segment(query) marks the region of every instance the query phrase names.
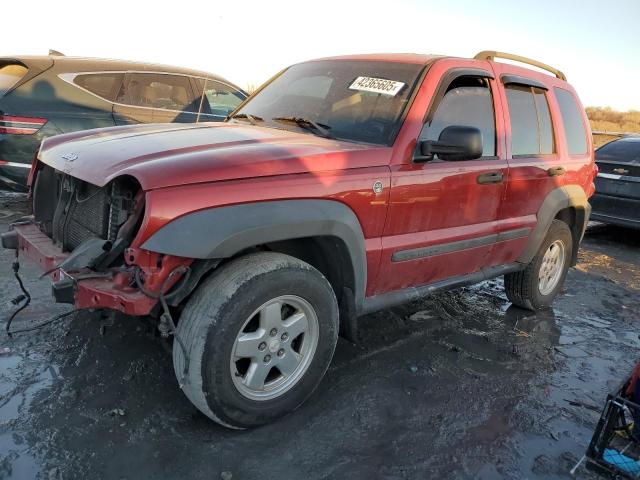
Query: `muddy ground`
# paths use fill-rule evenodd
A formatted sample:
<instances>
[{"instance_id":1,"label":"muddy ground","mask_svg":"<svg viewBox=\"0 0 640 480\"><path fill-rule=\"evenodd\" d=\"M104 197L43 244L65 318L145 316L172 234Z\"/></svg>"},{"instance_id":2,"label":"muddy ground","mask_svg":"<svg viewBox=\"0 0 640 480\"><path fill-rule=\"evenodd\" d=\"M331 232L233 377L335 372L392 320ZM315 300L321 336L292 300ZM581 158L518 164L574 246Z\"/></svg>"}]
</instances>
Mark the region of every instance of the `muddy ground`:
<instances>
[{"instance_id":1,"label":"muddy ground","mask_svg":"<svg viewBox=\"0 0 640 480\"><path fill-rule=\"evenodd\" d=\"M536 315L509 306L500 279L431 298L362 319L362 345L356 346L340 340L331 369L313 397L300 409L279 422L251 431L231 431L221 428L196 411L179 390L168 355L149 321L117 316L113 324L96 312L85 312L32 333L21 334L12 339L0 332L0 478L211 479L244 479L563 478L583 454L599 415L605 396L627 375L640 354L640 232L604 226L590 226L576 267L570 271L564 291L551 310ZM48 280L37 280L38 269L25 263L21 270L34 300L13 325L18 328L67 309L51 305ZM0 293L3 303L19 293L10 269L12 257L5 251L0 252ZM0 196L0 231L26 207L23 196ZM12 309L4 303L0 308L3 320ZM582 468L577 475L582 478L596 478Z\"/></svg>"}]
</instances>

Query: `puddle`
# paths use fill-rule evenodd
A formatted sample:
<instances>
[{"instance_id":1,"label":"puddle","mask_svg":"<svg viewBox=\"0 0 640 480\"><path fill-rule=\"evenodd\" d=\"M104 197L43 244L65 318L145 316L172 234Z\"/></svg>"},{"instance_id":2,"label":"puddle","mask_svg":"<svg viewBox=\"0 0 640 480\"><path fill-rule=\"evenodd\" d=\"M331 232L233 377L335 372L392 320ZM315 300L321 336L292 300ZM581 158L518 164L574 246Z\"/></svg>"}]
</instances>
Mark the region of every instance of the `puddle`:
<instances>
[{"instance_id":1,"label":"puddle","mask_svg":"<svg viewBox=\"0 0 640 480\"><path fill-rule=\"evenodd\" d=\"M41 470L41 464L32 452L33 448L17 431L16 426L32 414L32 404L39 395L46 396L50 388L59 377L57 371L58 367L52 365L46 366L47 360L41 355L32 353L24 356L13 354L3 354L0 358L0 479L34 479Z\"/></svg>"},{"instance_id":2,"label":"puddle","mask_svg":"<svg viewBox=\"0 0 640 480\"><path fill-rule=\"evenodd\" d=\"M17 435L9 433L4 433L0 435L0 479L9 479L24 480L36 478L36 476L40 470L39 464L35 458L28 451L28 447L23 440L17 441Z\"/></svg>"},{"instance_id":3,"label":"puddle","mask_svg":"<svg viewBox=\"0 0 640 480\"><path fill-rule=\"evenodd\" d=\"M99 314L86 312L66 322L5 342L12 349L10 355L0 355L0 478L47 478L51 469L58 469L61 478L132 478L197 478L219 478L224 471L241 480L272 478L487 478L562 478L584 452L599 414L579 404L602 405L607 393L619 384L638 357L637 319L640 308L636 279L640 269L636 243L614 241L616 237L601 230L595 235L588 232L580 269L571 269L564 291L550 310L534 313L509 306L499 279L457 291L445 293L361 319L361 345L340 341L331 367L314 395L299 410L271 425L244 432L228 431L210 422L185 399L176 382L171 360L152 333L155 328L143 320L121 317L101 335ZM36 321L52 313L48 283L35 281L38 272L25 264L23 273L34 296L33 305L20 321ZM17 290L10 274L11 256L0 251L0 297L9 299ZM107 414L117 408L125 415Z\"/></svg>"}]
</instances>

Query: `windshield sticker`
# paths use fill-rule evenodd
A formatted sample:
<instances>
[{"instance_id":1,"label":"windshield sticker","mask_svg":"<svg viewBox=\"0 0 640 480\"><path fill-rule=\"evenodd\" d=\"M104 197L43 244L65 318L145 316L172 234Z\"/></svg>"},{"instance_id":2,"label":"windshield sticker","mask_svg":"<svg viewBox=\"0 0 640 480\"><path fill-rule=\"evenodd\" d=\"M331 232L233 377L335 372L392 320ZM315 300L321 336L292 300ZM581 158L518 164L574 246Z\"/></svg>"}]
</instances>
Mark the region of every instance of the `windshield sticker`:
<instances>
[{"instance_id":1,"label":"windshield sticker","mask_svg":"<svg viewBox=\"0 0 640 480\"><path fill-rule=\"evenodd\" d=\"M403 87L406 83L383 79L362 76L355 79L355 80L349 87L349 89L395 96Z\"/></svg>"}]
</instances>

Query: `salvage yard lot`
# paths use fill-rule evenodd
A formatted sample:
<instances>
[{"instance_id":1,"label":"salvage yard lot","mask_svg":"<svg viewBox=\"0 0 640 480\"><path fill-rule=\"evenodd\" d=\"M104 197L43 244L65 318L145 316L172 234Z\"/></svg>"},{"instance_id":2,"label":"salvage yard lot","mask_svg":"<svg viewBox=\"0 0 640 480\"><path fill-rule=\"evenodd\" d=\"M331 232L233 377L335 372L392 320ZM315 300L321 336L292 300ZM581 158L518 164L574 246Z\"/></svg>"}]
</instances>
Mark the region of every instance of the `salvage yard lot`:
<instances>
[{"instance_id":1,"label":"salvage yard lot","mask_svg":"<svg viewBox=\"0 0 640 480\"><path fill-rule=\"evenodd\" d=\"M198 478L208 479L321 478L554 478L566 476L586 448L607 392L615 388L638 359L640 306L640 232L599 225L591 226L581 247L578 267L570 271L563 292L550 311L534 314L509 306L499 280L427 298L419 302L363 318L361 345L339 341L333 363L315 395L300 410L272 424L250 431L231 431L215 425L187 401L176 384L171 360L150 321L116 316L114 323L95 312L85 312L36 332L18 335L11 341L3 332L0 347L0 478L68 478ZM34 300L13 325L17 328L66 310L65 306L50 307L49 280L38 280L39 270L25 262L21 271ZM25 197L0 194L0 232L27 209ZM4 302L18 294L9 251L0 252L0 289ZM1 313L5 318L12 308L4 303ZM578 476L591 478L583 468Z\"/></svg>"}]
</instances>

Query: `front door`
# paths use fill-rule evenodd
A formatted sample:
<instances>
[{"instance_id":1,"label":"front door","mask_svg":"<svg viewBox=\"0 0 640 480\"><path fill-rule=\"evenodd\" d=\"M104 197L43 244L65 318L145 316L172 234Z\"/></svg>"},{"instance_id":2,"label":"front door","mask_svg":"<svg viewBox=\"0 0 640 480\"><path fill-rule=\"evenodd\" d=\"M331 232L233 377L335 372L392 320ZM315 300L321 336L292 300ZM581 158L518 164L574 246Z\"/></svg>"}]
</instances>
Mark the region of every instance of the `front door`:
<instances>
[{"instance_id":1,"label":"front door","mask_svg":"<svg viewBox=\"0 0 640 480\"><path fill-rule=\"evenodd\" d=\"M220 122L225 120L229 114L235 110L247 97L244 93L234 88L219 81L209 79L197 78L192 78L198 100L200 114L198 121L203 122Z\"/></svg>"},{"instance_id":2,"label":"front door","mask_svg":"<svg viewBox=\"0 0 640 480\"><path fill-rule=\"evenodd\" d=\"M474 160L452 161L433 160L421 163L408 159L406 163L392 166L391 190L389 216L383 239L382 272L376 294L403 288L433 283L446 278L475 272L484 266L492 246L496 241L495 224L508 173L508 166L496 134L496 116L502 121L501 111L496 100L496 84L488 70L485 75L446 75L439 91L444 92L440 99L435 98L418 140L437 140L444 127L455 125L478 127L483 135L483 157Z\"/></svg>"}]
</instances>

